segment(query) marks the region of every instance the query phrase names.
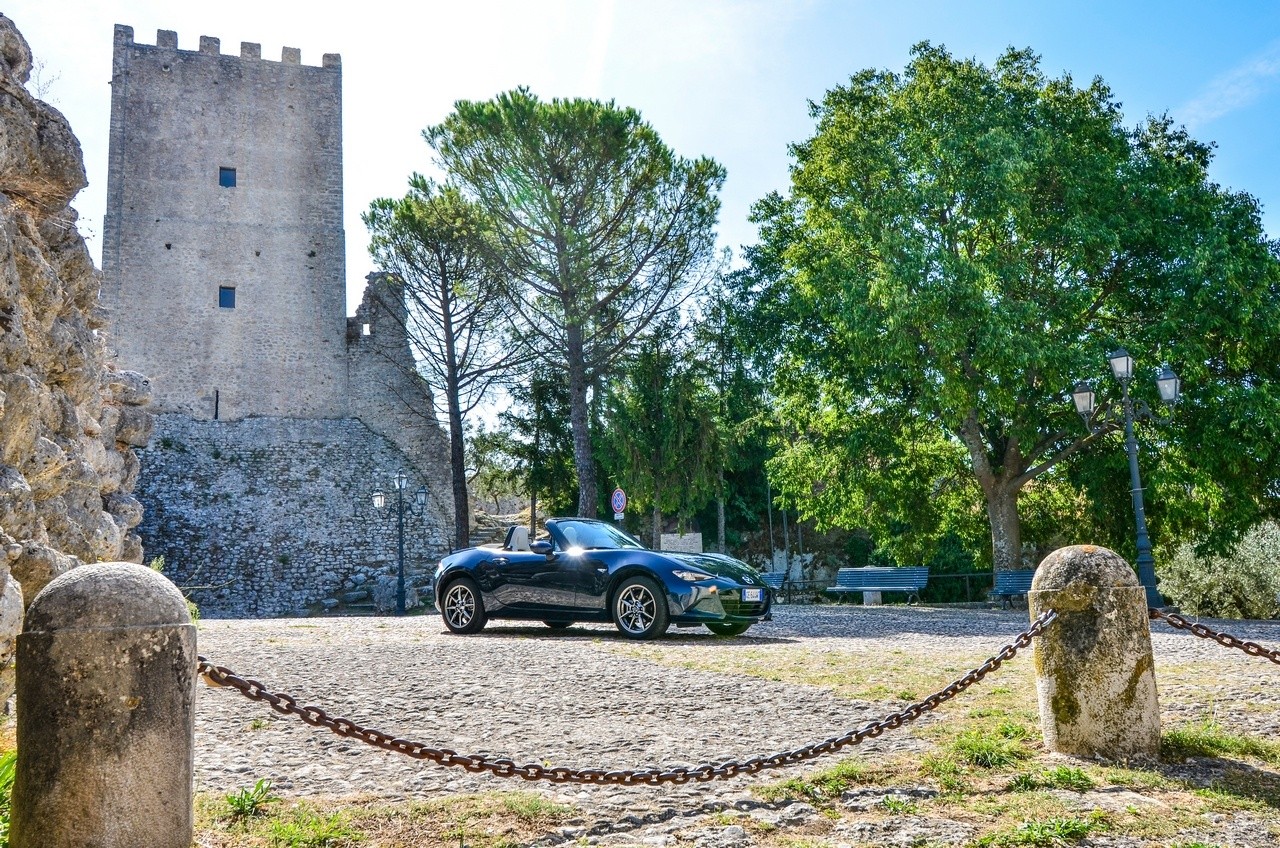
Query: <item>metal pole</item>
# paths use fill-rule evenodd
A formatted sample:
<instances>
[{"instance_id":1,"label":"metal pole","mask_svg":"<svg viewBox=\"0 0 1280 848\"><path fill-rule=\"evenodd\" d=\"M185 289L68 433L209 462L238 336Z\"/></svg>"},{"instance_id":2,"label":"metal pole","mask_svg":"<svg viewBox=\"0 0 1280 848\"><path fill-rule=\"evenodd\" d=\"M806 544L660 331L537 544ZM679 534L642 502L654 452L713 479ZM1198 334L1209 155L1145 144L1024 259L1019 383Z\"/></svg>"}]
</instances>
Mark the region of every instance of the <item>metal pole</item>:
<instances>
[{"instance_id":1,"label":"metal pole","mask_svg":"<svg viewBox=\"0 0 1280 848\"><path fill-rule=\"evenodd\" d=\"M403 486L397 486L398 528L398 570L396 615L405 615L406 607L405 569L404 560L404 515Z\"/></svg>"},{"instance_id":2,"label":"metal pole","mask_svg":"<svg viewBox=\"0 0 1280 848\"><path fill-rule=\"evenodd\" d=\"M1145 589L1148 608L1159 608L1163 606L1163 602L1157 589L1151 545L1146 524L1142 485L1140 478L1137 455L1138 449L1133 426L1133 407L1128 388L1128 381L1121 381L1125 422L1126 443L1131 481L1131 493L1136 522L1137 565L1139 578Z\"/></svg>"}]
</instances>

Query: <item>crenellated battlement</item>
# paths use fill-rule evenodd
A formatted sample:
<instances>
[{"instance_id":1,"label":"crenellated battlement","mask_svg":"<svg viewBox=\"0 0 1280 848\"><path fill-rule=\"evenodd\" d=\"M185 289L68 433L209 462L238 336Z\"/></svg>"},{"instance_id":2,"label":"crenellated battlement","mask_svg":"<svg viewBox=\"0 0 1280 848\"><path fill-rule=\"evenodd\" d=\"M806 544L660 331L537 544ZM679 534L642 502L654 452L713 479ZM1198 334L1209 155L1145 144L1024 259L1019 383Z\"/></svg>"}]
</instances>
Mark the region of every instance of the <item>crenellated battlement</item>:
<instances>
[{"instance_id":1,"label":"crenellated battlement","mask_svg":"<svg viewBox=\"0 0 1280 848\"><path fill-rule=\"evenodd\" d=\"M219 38L200 35L198 50L180 50L178 42L178 34L171 30L157 30L155 46L135 42L133 27L126 25L116 24L115 29L115 40L117 47L126 46L170 50L193 54L235 57L221 52ZM271 61L263 58L261 43L241 42L239 58L244 60ZM280 64L302 65L300 48L284 46L281 52ZM324 53L320 67L337 69L341 67L341 56L337 53Z\"/></svg>"}]
</instances>

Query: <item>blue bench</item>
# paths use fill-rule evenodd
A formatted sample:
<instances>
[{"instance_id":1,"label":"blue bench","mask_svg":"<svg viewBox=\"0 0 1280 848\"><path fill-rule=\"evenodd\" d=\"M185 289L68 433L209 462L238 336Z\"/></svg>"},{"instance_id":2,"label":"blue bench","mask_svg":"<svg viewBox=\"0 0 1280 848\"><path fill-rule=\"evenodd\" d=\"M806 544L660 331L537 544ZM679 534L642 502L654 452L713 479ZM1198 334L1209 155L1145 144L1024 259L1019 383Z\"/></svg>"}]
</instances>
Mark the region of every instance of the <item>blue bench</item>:
<instances>
[{"instance_id":1,"label":"blue bench","mask_svg":"<svg viewBox=\"0 0 1280 848\"><path fill-rule=\"evenodd\" d=\"M991 595L995 598L999 598L1003 609L1010 608L1013 598L1019 596L1025 596L1030 590L1033 578L1035 574L1035 569L1016 570L996 571L994 577L994 585Z\"/></svg>"},{"instance_id":2,"label":"blue bench","mask_svg":"<svg viewBox=\"0 0 1280 848\"><path fill-rule=\"evenodd\" d=\"M765 585L776 591L781 590L786 582L786 572L763 572L758 575Z\"/></svg>"},{"instance_id":3,"label":"blue bench","mask_svg":"<svg viewBox=\"0 0 1280 848\"><path fill-rule=\"evenodd\" d=\"M899 592L907 594L909 604L913 597L918 601L920 592L928 582L929 570L928 566L902 567L880 567L871 566L856 568L850 567L838 569L835 585L825 589L826 593L842 596L848 593L860 592L865 594L871 592Z\"/></svg>"}]
</instances>

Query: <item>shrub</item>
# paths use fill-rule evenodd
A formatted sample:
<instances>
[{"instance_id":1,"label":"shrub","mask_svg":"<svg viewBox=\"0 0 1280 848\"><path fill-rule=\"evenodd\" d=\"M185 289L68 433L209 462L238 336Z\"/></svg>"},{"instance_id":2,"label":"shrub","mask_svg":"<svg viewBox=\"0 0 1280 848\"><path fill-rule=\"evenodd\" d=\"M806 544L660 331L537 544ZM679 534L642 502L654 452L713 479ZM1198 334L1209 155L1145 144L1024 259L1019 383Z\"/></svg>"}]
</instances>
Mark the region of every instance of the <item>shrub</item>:
<instances>
[{"instance_id":1,"label":"shrub","mask_svg":"<svg viewBox=\"0 0 1280 848\"><path fill-rule=\"evenodd\" d=\"M1225 618L1249 618L1260 619L1280 617L1280 525L1267 521L1252 529L1229 556L1197 557L1192 545L1185 545L1171 558L1159 565L1160 591L1176 605L1191 615Z\"/></svg>"}]
</instances>

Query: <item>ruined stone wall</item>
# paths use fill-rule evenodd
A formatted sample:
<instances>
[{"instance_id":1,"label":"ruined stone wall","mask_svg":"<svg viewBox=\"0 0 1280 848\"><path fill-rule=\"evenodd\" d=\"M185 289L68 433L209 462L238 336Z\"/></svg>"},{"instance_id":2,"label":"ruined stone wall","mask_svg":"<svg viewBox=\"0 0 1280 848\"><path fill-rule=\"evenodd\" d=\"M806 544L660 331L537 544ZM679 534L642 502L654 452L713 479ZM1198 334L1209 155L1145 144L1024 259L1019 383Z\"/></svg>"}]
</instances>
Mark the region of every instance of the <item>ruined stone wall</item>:
<instances>
[{"instance_id":1,"label":"ruined stone wall","mask_svg":"<svg viewBox=\"0 0 1280 848\"><path fill-rule=\"evenodd\" d=\"M347 415L345 330L345 244L342 220L341 66L337 54L325 54L322 67L301 65L299 50L285 47L281 62L262 58L259 44L241 43L240 55L222 55L218 38L200 37L199 50L179 50L177 33L161 30L155 46L135 43L131 26L115 27L108 189L103 248L103 300L113 316L110 341L124 366L146 373L153 381L155 411L180 411L197 418L234 420L248 416L339 417Z\"/></svg>"},{"instance_id":2,"label":"ruined stone wall","mask_svg":"<svg viewBox=\"0 0 1280 848\"><path fill-rule=\"evenodd\" d=\"M375 273L369 275L362 303L348 325L348 358L351 407L354 416L395 444L425 482L429 493L428 508L443 526L453 527L454 515L448 439L439 425L430 388L418 373L405 329L407 312L402 288L390 275Z\"/></svg>"},{"instance_id":3,"label":"ruined stone wall","mask_svg":"<svg viewBox=\"0 0 1280 848\"><path fill-rule=\"evenodd\" d=\"M49 580L79 563L106 560L141 561L142 547L135 528L143 511L132 493L139 466L133 448L145 445L153 422L143 407L149 401L150 383L138 373L113 370L101 339L103 320L98 304L100 277L76 228L77 214L68 204L86 182L80 147L63 115L26 91L33 57L12 21L0 14L0 552L0 661L10 654L24 597L28 603Z\"/></svg>"},{"instance_id":4,"label":"ruined stone wall","mask_svg":"<svg viewBox=\"0 0 1280 848\"><path fill-rule=\"evenodd\" d=\"M397 526L392 476L401 470L409 476L408 494L427 484L399 448L355 419L310 419L253 418L234 422L197 421L179 414L156 415L156 432L149 447L141 452L142 470L139 495L148 508L140 529L149 557L164 556L166 573L197 603L204 617L305 615L330 597L374 574L391 574L397 566ZM426 570L448 547L451 531L430 508L423 514L405 515L406 566L410 570ZM388 494L388 505L380 511L372 507L371 495L377 488Z\"/></svg>"}]
</instances>

